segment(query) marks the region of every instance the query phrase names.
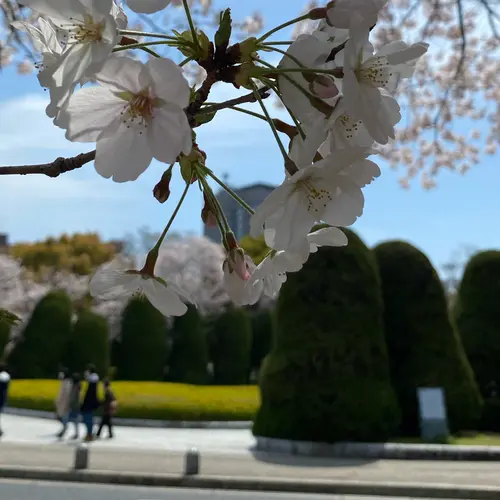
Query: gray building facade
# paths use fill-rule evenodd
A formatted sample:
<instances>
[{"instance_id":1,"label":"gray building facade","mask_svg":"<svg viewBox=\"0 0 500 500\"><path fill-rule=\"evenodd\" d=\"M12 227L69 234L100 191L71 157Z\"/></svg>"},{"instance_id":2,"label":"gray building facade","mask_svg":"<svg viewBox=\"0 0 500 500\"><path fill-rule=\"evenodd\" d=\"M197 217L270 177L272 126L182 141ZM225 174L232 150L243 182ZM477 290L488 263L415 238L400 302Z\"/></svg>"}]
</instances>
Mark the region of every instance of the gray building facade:
<instances>
[{"instance_id":1,"label":"gray building facade","mask_svg":"<svg viewBox=\"0 0 500 500\"><path fill-rule=\"evenodd\" d=\"M238 240L249 234L250 228L250 214L242 207L224 190L220 190L216 195L227 218L229 224ZM238 189L232 188L234 192L255 210L262 202L276 187L265 183L259 183L242 187ZM217 243L221 243L221 235L218 227L213 228L204 226L204 236Z\"/></svg>"}]
</instances>

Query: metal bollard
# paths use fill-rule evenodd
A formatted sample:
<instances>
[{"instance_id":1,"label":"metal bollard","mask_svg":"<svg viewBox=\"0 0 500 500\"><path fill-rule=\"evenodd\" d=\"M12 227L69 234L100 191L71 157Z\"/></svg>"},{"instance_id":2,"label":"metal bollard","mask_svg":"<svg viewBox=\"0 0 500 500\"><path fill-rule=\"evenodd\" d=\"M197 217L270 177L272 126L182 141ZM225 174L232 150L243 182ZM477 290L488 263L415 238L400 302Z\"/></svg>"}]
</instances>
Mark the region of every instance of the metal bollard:
<instances>
[{"instance_id":1,"label":"metal bollard","mask_svg":"<svg viewBox=\"0 0 500 500\"><path fill-rule=\"evenodd\" d=\"M83 470L88 468L88 460L89 452L88 448L85 444L81 444L76 447L75 453L74 470Z\"/></svg>"},{"instance_id":2,"label":"metal bollard","mask_svg":"<svg viewBox=\"0 0 500 500\"><path fill-rule=\"evenodd\" d=\"M200 459L199 452L196 448L192 448L187 451L185 458L185 468L184 475L195 475L199 473L199 465Z\"/></svg>"}]
</instances>

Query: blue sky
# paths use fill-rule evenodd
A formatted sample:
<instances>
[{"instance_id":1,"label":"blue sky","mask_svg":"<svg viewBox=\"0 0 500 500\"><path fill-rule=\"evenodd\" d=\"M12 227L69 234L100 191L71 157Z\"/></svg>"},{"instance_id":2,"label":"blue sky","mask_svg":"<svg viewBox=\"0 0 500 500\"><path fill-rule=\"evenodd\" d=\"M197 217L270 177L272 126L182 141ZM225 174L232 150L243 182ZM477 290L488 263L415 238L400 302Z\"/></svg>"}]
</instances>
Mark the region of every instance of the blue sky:
<instances>
[{"instance_id":1,"label":"blue sky","mask_svg":"<svg viewBox=\"0 0 500 500\"><path fill-rule=\"evenodd\" d=\"M465 175L443 173L438 178L438 187L432 191L424 191L416 182L409 191L402 190L397 183L398 173L390 170L381 162L383 176L366 189L365 213L354 227L369 245L388 239L404 239L424 250L436 266L442 265L461 244L482 248L500 248L500 233L497 229L500 212L498 157L488 157ZM144 175L135 183L116 184L97 175L91 164L53 180L39 176L0 176L0 232L8 233L12 242L34 240L64 232L97 231L105 238L119 238L141 226L148 226L153 230L162 230L182 189L180 178L174 179L171 199L162 206L150 194L165 166L154 162ZM21 77L10 67L0 73L0 165L9 165L49 162L59 156L70 156L93 149L93 144L70 143L64 139L64 132L56 128L44 114L48 96L38 85L35 75ZM282 179L282 159L266 123L231 111L225 111L199 132L199 145L208 153L208 166L218 174L229 173L229 183L235 187L254 182L279 183ZM232 6L234 18L240 18L251 13L250 8L263 12L268 29L300 12L304 0L287 0L285 9L280 8L286 3L253 0L250 7L238 0L227 0L218 4ZM199 191L193 189L173 226L173 230L201 232L200 210L202 202ZM215 88L210 100L223 100L240 94L227 86ZM273 110L273 115L282 116L279 111ZM286 38L286 30L280 37Z\"/></svg>"}]
</instances>

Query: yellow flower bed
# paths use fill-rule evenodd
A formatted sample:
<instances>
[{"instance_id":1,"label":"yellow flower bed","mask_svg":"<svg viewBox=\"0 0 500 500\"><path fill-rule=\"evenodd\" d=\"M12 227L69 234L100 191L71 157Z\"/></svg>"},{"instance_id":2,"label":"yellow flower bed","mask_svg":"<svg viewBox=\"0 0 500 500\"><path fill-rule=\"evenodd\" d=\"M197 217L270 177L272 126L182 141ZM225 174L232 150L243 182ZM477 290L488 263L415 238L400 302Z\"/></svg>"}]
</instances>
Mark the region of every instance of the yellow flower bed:
<instances>
[{"instance_id":1,"label":"yellow flower bed","mask_svg":"<svg viewBox=\"0 0 500 500\"><path fill-rule=\"evenodd\" d=\"M149 382L118 382L113 383L112 387L119 405L117 417L132 418L202 421L206 420L225 421L252 420L260 403L258 387L254 386L196 386L184 384ZM60 384L58 380L14 380L9 388L8 403L10 407L28 409L54 411L54 403Z\"/></svg>"}]
</instances>

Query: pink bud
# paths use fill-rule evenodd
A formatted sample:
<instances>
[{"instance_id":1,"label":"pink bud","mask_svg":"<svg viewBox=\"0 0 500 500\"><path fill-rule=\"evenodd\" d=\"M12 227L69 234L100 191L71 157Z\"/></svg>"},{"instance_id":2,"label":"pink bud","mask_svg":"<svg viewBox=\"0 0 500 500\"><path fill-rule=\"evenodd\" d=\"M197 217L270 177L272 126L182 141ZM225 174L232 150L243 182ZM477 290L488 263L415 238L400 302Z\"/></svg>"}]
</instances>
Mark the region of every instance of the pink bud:
<instances>
[{"instance_id":1,"label":"pink bud","mask_svg":"<svg viewBox=\"0 0 500 500\"><path fill-rule=\"evenodd\" d=\"M335 97L339 94L339 90L332 79L327 77L323 75L318 75L312 84L312 90L315 95L322 99L327 99Z\"/></svg>"},{"instance_id":2,"label":"pink bud","mask_svg":"<svg viewBox=\"0 0 500 500\"><path fill-rule=\"evenodd\" d=\"M228 253L229 262L232 269L241 279L245 281L249 279L250 275L247 266L245 257L245 253L243 249L238 247L232 250Z\"/></svg>"}]
</instances>

